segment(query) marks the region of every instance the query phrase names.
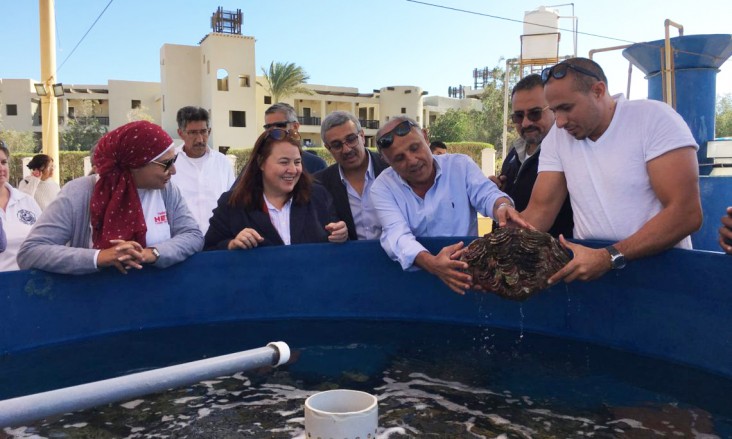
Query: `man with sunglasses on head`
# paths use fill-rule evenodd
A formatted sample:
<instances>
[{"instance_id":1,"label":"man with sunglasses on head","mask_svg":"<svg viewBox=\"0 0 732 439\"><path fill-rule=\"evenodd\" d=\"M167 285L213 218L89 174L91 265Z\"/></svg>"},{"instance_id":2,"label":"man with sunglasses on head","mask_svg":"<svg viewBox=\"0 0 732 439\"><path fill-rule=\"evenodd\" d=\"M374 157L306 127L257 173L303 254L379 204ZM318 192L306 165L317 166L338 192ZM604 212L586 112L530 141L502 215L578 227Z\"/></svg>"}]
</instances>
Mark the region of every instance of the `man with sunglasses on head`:
<instances>
[{"instance_id":1,"label":"man with sunglasses on head","mask_svg":"<svg viewBox=\"0 0 732 439\"><path fill-rule=\"evenodd\" d=\"M265 122L264 129L268 130L272 128L278 128L292 130L299 132L300 123L299 123L295 109L287 103L280 102L274 104L265 110ZM302 161L304 169L309 173L313 174L327 167L327 163L315 154L309 151L303 150Z\"/></svg>"},{"instance_id":2,"label":"man with sunglasses on head","mask_svg":"<svg viewBox=\"0 0 732 439\"><path fill-rule=\"evenodd\" d=\"M358 119L350 113L343 111L335 111L327 116L321 123L321 139L337 163L317 173L313 176L331 193L338 217L346 222L350 240L379 239L381 234L381 227L371 199L370 189L377 176L388 166L379 155L366 149L364 132Z\"/></svg>"},{"instance_id":3,"label":"man with sunglasses on head","mask_svg":"<svg viewBox=\"0 0 732 439\"><path fill-rule=\"evenodd\" d=\"M590 59L572 58L542 71L545 95L551 111L555 114L556 124L543 141L538 176L529 204L521 215L539 230L548 231L568 193L574 210L574 237L578 239L593 239L610 241L614 244L598 250L559 239L574 255L572 260L549 279L550 283L597 279L610 270L624 268L626 261L651 255L672 247L691 248L690 234L700 228L702 219L698 178L697 145L685 121L668 104L651 100L628 101L622 95L610 96L606 77L600 66Z\"/></svg>"},{"instance_id":4,"label":"man with sunglasses on head","mask_svg":"<svg viewBox=\"0 0 732 439\"><path fill-rule=\"evenodd\" d=\"M213 210L217 205L217 201L221 194L230 189L234 181L234 176L231 164L224 154L210 148L208 144L210 132L209 115L208 111L199 107L187 106L180 109L177 113L178 134L184 143L175 149L177 153L176 172L172 179L173 183L178 187L201 231L205 236Z\"/></svg>"},{"instance_id":5,"label":"man with sunglasses on head","mask_svg":"<svg viewBox=\"0 0 732 439\"><path fill-rule=\"evenodd\" d=\"M448 154L433 156L424 132L415 121L405 116L398 116L389 121L377 132L376 141L379 150L391 168L384 170L376 180L371 190L372 198L382 226L381 244L388 255L406 270L419 267L437 276L454 292L462 294L473 286L473 279L463 271L468 264L459 260L464 244L460 242L443 248L437 255L433 255L417 241L417 237L456 236L477 236L477 212L491 217L504 227L509 221L521 227L529 227L515 209L512 200L482 173L479 167L467 156L460 154Z\"/></svg>"},{"instance_id":6,"label":"man with sunglasses on head","mask_svg":"<svg viewBox=\"0 0 732 439\"><path fill-rule=\"evenodd\" d=\"M513 146L503 161L500 177L489 177L497 186L514 200L516 209L522 211L527 207L537 177L541 147L541 143L554 124L554 114L550 111L544 95L544 88L540 74L531 74L520 80L513 88L511 98L513 112L510 117L520 138ZM570 200L566 197L554 222L547 231L555 237L562 235L566 238L572 238L573 222Z\"/></svg>"}]
</instances>

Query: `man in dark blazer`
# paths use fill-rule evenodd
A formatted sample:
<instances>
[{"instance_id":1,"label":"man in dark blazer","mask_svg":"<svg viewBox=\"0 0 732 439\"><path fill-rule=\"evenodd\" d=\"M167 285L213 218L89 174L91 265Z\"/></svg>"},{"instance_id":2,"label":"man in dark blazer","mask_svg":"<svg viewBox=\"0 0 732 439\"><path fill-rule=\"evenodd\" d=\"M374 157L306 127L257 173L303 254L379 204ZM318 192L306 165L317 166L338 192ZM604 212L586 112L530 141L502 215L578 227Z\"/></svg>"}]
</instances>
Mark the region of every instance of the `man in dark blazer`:
<instances>
[{"instance_id":1,"label":"man in dark blazer","mask_svg":"<svg viewBox=\"0 0 732 439\"><path fill-rule=\"evenodd\" d=\"M369 193L375 178L388 166L379 155L365 148L365 135L358 119L348 112L337 111L328 115L321 123L321 139L337 163L313 175L315 179L327 188L333 198L338 217L347 223L349 239L380 239L381 227Z\"/></svg>"}]
</instances>

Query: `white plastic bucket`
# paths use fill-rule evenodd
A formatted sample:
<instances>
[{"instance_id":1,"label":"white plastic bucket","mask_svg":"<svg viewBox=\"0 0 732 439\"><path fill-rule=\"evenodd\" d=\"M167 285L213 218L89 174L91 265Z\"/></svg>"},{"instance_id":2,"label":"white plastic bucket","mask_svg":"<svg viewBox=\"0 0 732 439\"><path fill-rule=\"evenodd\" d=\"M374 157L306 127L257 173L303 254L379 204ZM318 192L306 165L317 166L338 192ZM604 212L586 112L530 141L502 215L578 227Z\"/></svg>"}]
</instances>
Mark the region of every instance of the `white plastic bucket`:
<instances>
[{"instance_id":1,"label":"white plastic bucket","mask_svg":"<svg viewBox=\"0 0 732 439\"><path fill-rule=\"evenodd\" d=\"M352 390L338 389L316 393L305 400L305 425L306 439L371 439L376 438L378 423L378 401L376 397L368 393Z\"/></svg>"}]
</instances>

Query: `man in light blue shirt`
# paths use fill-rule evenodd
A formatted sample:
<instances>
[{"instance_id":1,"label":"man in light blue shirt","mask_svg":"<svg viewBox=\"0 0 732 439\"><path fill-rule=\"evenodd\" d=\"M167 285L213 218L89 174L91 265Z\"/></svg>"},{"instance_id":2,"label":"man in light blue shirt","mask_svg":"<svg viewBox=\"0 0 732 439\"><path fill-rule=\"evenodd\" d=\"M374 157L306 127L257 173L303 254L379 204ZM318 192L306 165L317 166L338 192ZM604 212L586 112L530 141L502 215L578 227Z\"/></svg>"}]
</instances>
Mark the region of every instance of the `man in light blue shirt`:
<instances>
[{"instance_id":1,"label":"man in light blue shirt","mask_svg":"<svg viewBox=\"0 0 732 439\"><path fill-rule=\"evenodd\" d=\"M437 255L433 255L417 241L416 237L453 236L477 236L477 212L493 218L503 227L509 220L520 227L529 227L514 208L512 200L487 178L470 158L461 154L432 155L425 135L416 122L405 116L399 116L389 121L377 132L376 143L384 159L392 167L381 173L372 186L372 199L382 226L381 245L392 259L399 262L404 270L417 266L439 277L453 291L462 294L472 286L472 278L461 270L467 269L467 264L458 260L462 252L463 242L444 247Z\"/></svg>"}]
</instances>

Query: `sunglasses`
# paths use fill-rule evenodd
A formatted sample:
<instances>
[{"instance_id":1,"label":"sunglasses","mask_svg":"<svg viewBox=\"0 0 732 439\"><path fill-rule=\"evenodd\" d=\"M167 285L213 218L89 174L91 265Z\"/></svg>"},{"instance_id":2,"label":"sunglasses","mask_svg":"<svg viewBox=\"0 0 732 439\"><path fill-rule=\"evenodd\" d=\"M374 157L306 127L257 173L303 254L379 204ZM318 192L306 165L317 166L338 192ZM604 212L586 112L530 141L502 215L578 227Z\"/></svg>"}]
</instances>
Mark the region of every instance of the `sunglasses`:
<instances>
[{"instance_id":1,"label":"sunglasses","mask_svg":"<svg viewBox=\"0 0 732 439\"><path fill-rule=\"evenodd\" d=\"M161 162L153 160L150 162L161 166L164 168L164 172L169 170L177 160L178 155L177 153L174 157L168 160Z\"/></svg>"},{"instance_id":2,"label":"sunglasses","mask_svg":"<svg viewBox=\"0 0 732 439\"><path fill-rule=\"evenodd\" d=\"M376 142L379 148L387 148L391 146L394 140L394 134L400 137L404 137L410 132L412 127L418 127L418 125L408 120L404 120L404 121L400 123L394 128L390 131L382 135Z\"/></svg>"},{"instance_id":3,"label":"sunglasses","mask_svg":"<svg viewBox=\"0 0 732 439\"><path fill-rule=\"evenodd\" d=\"M288 124L290 123L294 123L296 121L284 121L282 122L276 122L268 124L263 125L263 129L267 130L271 128L275 128L286 129Z\"/></svg>"},{"instance_id":4,"label":"sunglasses","mask_svg":"<svg viewBox=\"0 0 732 439\"><path fill-rule=\"evenodd\" d=\"M268 131L267 138L272 139L277 141L282 140L288 138L299 142L301 138L298 132L294 130L290 130L279 128L274 128Z\"/></svg>"},{"instance_id":5,"label":"sunglasses","mask_svg":"<svg viewBox=\"0 0 732 439\"><path fill-rule=\"evenodd\" d=\"M341 142L337 140L330 143L326 144L327 149L338 152L342 150L346 146L352 148L358 143L359 135L355 133L347 135Z\"/></svg>"},{"instance_id":6,"label":"sunglasses","mask_svg":"<svg viewBox=\"0 0 732 439\"><path fill-rule=\"evenodd\" d=\"M524 113L523 111L519 111L515 112L510 115L511 121L515 124L522 124L525 116L530 122L538 122L542 117L545 110L550 107L547 106L543 108L534 108L529 110Z\"/></svg>"},{"instance_id":7,"label":"sunglasses","mask_svg":"<svg viewBox=\"0 0 732 439\"><path fill-rule=\"evenodd\" d=\"M543 69L541 73L541 79L543 84L546 84L550 78L558 79L562 79L566 76L569 69L571 69L577 72L594 78L601 82L602 80L598 75L593 72L578 66L566 63L562 63Z\"/></svg>"}]
</instances>

